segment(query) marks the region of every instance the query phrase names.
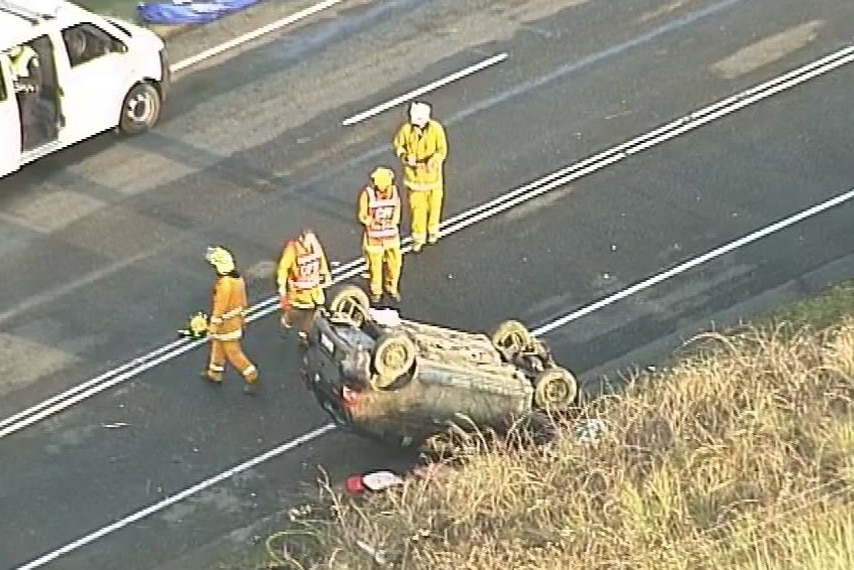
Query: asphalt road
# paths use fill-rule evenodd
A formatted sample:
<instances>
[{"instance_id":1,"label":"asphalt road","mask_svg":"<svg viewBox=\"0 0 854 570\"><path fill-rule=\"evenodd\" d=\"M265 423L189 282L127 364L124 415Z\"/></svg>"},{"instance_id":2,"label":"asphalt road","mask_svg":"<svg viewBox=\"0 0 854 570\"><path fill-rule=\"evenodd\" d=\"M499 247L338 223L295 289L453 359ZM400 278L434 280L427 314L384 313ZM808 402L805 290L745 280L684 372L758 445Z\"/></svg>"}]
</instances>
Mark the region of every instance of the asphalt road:
<instances>
[{"instance_id":1,"label":"asphalt road","mask_svg":"<svg viewBox=\"0 0 854 570\"><path fill-rule=\"evenodd\" d=\"M400 108L345 129L342 119L503 50L511 54L507 62L435 92L430 98L451 132L448 214L455 213L704 105L826 53L850 40L850 7L838 1L769 1L692 2L655 14L655 1L619 7L596 1L568 9L565 2L509 2L472 16L485 2L397 2L364 6L185 77L176 87L171 113L158 132L118 144L100 140L1 183L0 318L6 361L0 406L2 417L164 342L188 312L206 306L211 276L200 257L208 241L228 243L251 274L253 298L267 297L271 283L258 264L276 258L282 240L306 221L319 228L333 257L344 262L358 256L358 230L353 221L353 198L373 164L390 160L387 141L401 117ZM461 233L405 262L403 311L407 316L469 329L485 329L508 317L536 325L842 191L851 185L847 123L852 74L847 67L672 141ZM326 422L297 380L293 346L278 337L273 318L252 325L246 347L261 367L266 395L252 399L240 395L237 381L215 389L195 379L206 355L199 350L0 442L0 511L17 513L0 524L0 567L14 567ZM850 253L850 208L844 206L550 334L559 357L579 373L600 368L722 310ZM70 554L52 567L180 568L205 544L247 543L242 533L222 537L290 504L302 481L312 480L321 464L334 478L392 460L386 452L336 432ZM747 44L781 32L774 43L725 60ZM757 65L777 51L778 61Z\"/></svg>"}]
</instances>

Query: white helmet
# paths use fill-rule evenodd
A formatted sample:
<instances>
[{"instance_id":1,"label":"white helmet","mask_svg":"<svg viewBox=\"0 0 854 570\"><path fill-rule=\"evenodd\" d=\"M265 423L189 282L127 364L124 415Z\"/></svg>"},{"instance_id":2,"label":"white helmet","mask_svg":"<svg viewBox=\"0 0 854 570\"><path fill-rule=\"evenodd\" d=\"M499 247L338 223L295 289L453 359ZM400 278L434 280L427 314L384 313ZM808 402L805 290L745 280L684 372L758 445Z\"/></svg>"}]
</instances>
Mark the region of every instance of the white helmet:
<instances>
[{"instance_id":1,"label":"white helmet","mask_svg":"<svg viewBox=\"0 0 854 570\"><path fill-rule=\"evenodd\" d=\"M421 102L414 102L410 105L409 112L410 123L422 128L428 123L431 117L431 107L429 104Z\"/></svg>"},{"instance_id":2,"label":"white helmet","mask_svg":"<svg viewBox=\"0 0 854 570\"><path fill-rule=\"evenodd\" d=\"M221 246L209 246L206 251L205 258L210 264L214 266L217 272L224 275L229 273L235 269L235 265L233 255L227 250Z\"/></svg>"}]
</instances>

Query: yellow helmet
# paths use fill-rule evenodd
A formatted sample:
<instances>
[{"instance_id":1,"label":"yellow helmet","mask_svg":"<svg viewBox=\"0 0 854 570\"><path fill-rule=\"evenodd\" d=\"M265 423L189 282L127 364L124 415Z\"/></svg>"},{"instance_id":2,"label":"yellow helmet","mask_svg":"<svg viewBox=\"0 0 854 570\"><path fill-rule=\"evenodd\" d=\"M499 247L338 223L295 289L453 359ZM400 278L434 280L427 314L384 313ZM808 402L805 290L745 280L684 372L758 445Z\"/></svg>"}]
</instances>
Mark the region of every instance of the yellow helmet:
<instances>
[{"instance_id":1,"label":"yellow helmet","mask_svg":"<svg viewBox=\"0 0 854 570\"><path fill-rule=\"evenodd\" d=\"M205 258L210 264L214 266L217 272L221 274L225 274L229 273L235 269L235 265L233 255L226 249L220 246L209 246L206 251Z\"/></svg>"},{"instance_id":2,"label":"yellow helmet","mask_svg":"<svg viewBox=\"0 0 854 570\"><path fill-rule=\"evenodd\" d=\"M386 189L392 185L394 181L394 171L387 167L378 167L371 173L371 181L378 189Z\"/></svg>"}]
</instances>

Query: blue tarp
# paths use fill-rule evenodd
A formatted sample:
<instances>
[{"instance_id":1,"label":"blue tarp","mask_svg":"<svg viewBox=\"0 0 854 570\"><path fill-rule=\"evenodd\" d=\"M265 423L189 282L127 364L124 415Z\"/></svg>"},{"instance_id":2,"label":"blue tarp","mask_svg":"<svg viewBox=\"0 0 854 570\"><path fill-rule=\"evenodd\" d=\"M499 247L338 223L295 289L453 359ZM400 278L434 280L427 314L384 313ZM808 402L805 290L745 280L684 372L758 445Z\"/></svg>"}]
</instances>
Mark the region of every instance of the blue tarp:
<instances>
[{"instance_id":1,"label":"blue tarp","mask_svg":"<svg viewBox=\"0 0 854 570\"><path fill-rule=\"evenodd\" d=\"M201 24L212 22L226 16L240 11L260 3L266 0L215 0L195 2L184 0L173 0L169 2L150 3L142 2L137 5L138 17L145 23L163 25Z\"/></svg>"}]
</instances>

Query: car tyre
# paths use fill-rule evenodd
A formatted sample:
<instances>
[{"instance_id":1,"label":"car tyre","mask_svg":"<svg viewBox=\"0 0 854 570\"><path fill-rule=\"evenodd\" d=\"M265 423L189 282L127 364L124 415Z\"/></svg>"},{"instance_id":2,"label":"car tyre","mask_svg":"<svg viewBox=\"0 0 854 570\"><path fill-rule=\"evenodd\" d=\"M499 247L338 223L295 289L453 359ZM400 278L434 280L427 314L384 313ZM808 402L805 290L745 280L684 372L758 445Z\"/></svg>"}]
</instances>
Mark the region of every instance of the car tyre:
<instances>
[{"instance_id":1,"label":"car tyre","mask_svg":"<svg viewBox=\"0 0 854 570\"><path fill-rule=\"evenodd\" d=\"M567 369L560 367L552 367L538 374L534 381L534 390L533 403L536 408L544 410L565 410L573 406L577 399L579 390L577 378Z\"/></svg>"},{"instance_id":2,"label":"car tyre","mask_svg":"<svg viewBox=\"0 0 854 570\"><path fill-rule=\"evenodd\" d=\"M494 347L505 356L506 360L511 360L517 354L532 345L533 337L525 325L518 321L514 320L503 321L491 334L491 341Z\"/></svg>"},{"instance_id":3,"label":"car tyre","mask_svg":"<svg viewBox=\"0 0 854 570\"><path fill-rule=\"evenodd\" d=\"M329 312L333 315L344 315L360 326L363 322L370 306L370 301L367 295L360 287L353 285L345 285L336 292L329 303Z\"/></svg>"},{"instance_id":4,"label":"car tyre","mask_svg":"<svg viewBox=\"0 0 854 570\"><path fill-rule=\"evenodd\" d=\"M416 357L416 347L414 343L407 335L398 333L387 333L379 339L374 348L373 365L377 377L373 383L376 388L387 387L394 383L396 379L410 372L415 363Z\"/></svg>"},{"instance_id":5,"label":"car tyre","mask_svg":"<svg viewBox=\"0 0 854 570\"><path fill-rule=\"evenodd\" d=\"M162 98L160 92L156 86L150 82L140 82L133 86L127 94L123 102L119 124L119 130L123 133L129 135L139 134L147 131L154 127L160 119L162 108Z\"/></svg>"}]
</instances>

